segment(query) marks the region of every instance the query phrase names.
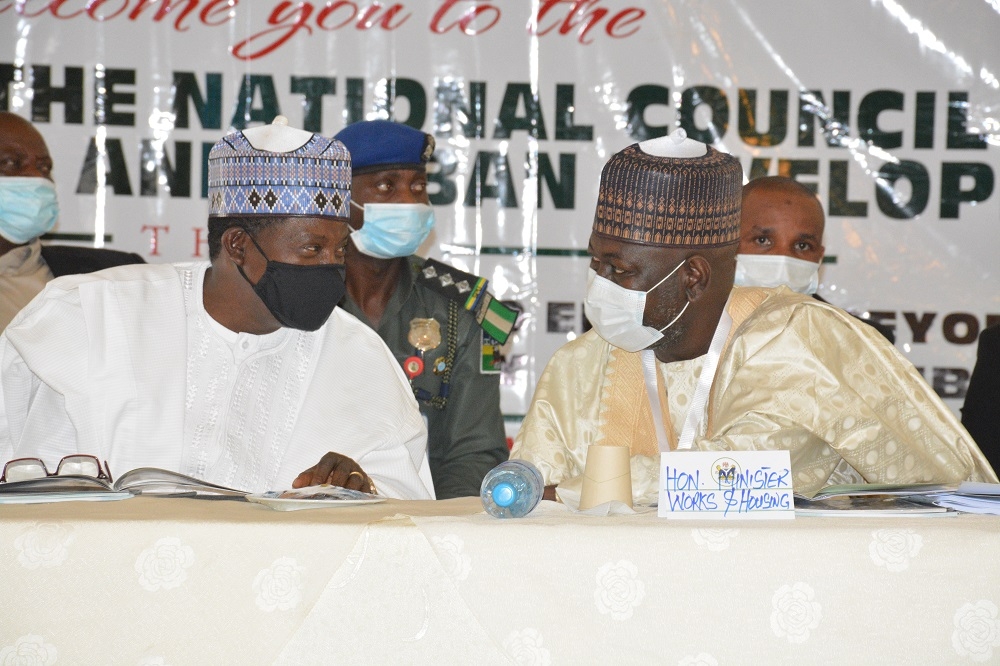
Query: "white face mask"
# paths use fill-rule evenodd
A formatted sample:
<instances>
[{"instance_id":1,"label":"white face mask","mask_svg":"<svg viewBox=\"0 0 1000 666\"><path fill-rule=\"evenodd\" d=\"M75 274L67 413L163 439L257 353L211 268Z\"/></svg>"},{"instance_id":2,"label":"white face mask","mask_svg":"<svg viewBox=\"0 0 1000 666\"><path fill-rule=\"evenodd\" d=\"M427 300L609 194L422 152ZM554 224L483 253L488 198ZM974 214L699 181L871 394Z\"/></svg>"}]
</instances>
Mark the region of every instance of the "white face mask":
<instances>
[{"instance_id":1,"label":"white face mask","mask_svg":"<svg viewBox=\"0 0 1000 666\"><path fill-rule=\"evenodd\" d=\"M673 320L661 329L657 329L643 325L646 295L659 286L678 271L687 262L684 260L659 282L647 291L629 290L607 279L597 275L593 268L588 271L588 290L584 305L586 317L600 336L609 343L628 352L636 352L647 348L662 339L664 331L670 328L682 315L691 301L687 301L682 309Z\"/></svg>"},{"instance_id":2,"label":"white face mask","mask_svg":"<svg viewBox=\"0 0 1000 666\"><path fill-rule=\"evenodd\" d=\"M765 287L770 288L784 285L797 292L805 294L816 294L819 282L818 274L820 263L797 259L784 255L738 254L735 278L735 286Z\"/></svg>"}]
</instances>

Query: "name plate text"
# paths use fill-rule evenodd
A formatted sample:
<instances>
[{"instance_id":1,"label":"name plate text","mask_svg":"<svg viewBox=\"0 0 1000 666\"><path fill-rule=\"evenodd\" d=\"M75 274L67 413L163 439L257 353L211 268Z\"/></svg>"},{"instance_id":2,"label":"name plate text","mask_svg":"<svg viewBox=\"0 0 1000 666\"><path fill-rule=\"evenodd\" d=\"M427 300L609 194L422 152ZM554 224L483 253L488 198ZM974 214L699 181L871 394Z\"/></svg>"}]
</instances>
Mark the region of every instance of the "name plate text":
<instances>
[{"instance_id":1,"label":"name plate text","mask_svg":"<svg viewBox=\"0 0 1000 666\"><path fill-rule=\"evenodd\" d=\"M794 518L792 479L789 451L727 451L721 452L676 451L661 453L658 516L677 519L718 519L733 520Z\"/></svg>"}]
</instances>

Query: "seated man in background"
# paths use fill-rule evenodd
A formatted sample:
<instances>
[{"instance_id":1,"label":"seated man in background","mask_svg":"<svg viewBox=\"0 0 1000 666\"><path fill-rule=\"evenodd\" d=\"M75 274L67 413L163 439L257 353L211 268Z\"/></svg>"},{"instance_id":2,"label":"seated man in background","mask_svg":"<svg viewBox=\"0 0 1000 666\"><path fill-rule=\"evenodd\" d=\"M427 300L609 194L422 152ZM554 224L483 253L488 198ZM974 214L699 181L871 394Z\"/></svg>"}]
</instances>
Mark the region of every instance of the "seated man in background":
<instances>
[{"instance_id":1,"label":"seated man in background","mask_svg":"<svg viewBox=\"0 0 1000 666\"><path fill-rule=\"evenodd\" d=\"M816 294L819 283L819 271L824 254L823 238L825 225L825 217L822 206L815 194L799 182L785 177L774 176L755 179L744 185L742 192L740 244L738 249L735 286L766 287L771 288L783 285L797 292L810 295L823 302L828 302ZM858 317L893 343L896 339L892 328L871 320Z\"/></svg>"},{"instance_id":2,"label":"seated man in background","mask_svg":"<svg viewBox=\"0 0 1000 666\"><path fill-rule=\"evenodd\" d=\"M548 487L581 479L589 444L627 445L631 448L633 492L637 502L653 502L658 489L659 451L789 449L795 491L809 494L833 484L852 482L907 483L997 479L975 443L907 360L872 329L835 308L787 289L733 288L739 234L742 173L738 159L677 135L635 144L614 155L603 169L590 246L591 272L584 310L594 329L557 350L542 375L511 455L537 464Z\"/></svg>"},{"instance_id":3,"label":"seated man in background","mask_svg":"<svg viewBox=\"0 0 1000 666\"><path fill-rule=\"evenodd\" d=\"M485 333L465 306L474 287L485 280L413 254L431 232L435 217L428 196L426 166L435 146L433 137L421 131L385 120L355 122L336 135L352 155L351 240L346 253L347 292L340 306L377 331L409 375L414 392L428 425L428 454L436 495L440 499L479 494L484 474L508 457L503 419L500 409L499 374L483 372L482 351Z\"/></svg>"},{"instance_id":4,"label":"seated man in background","mask_svg":"<svg viewBox=\"0 0 1000 666\"><path fill-rule=\"evenodd\" d=\"M42 246L39 237L54 227L59 211L52 175L53 163L44 140L30 122L13 113L0 110L0 331L53 278L63 275L85 273L123 264L144 263L139 255L109 250L63 246Z\"/></svg>"},{"instance_id":5,"label":"seated man in background","mask_svg":"<svg viewBox=\"0 0 1000 666\"><path fill-rule=\"evenodd\" d=\"M971 376L961 413L961 421L995 469L1000 465L1000 325L994 325L982 331L979 338L976 363Z\"/></svg>"},{"instance_id":6,"label":"seated man in background","mask_svg":"<svg viewBox=\"0 0 1000 666\"><path fill-rule=\"evenodd\" d=\"M343 254L348 238L350 155L340 142L289 127L281 116L271 125L231 134L216 143L209 156L209 263L124 266L87 275L59 278L17 316L0 338L0 459L35 456L50 465L66 454L87 453L109 462L112 473L145 466L165 468L228 487L256 492L327 483L404 498L433 498L425 453L426 429L403 374L380 338L336 305L344 293Z\"/></svg>"}]
</instances>

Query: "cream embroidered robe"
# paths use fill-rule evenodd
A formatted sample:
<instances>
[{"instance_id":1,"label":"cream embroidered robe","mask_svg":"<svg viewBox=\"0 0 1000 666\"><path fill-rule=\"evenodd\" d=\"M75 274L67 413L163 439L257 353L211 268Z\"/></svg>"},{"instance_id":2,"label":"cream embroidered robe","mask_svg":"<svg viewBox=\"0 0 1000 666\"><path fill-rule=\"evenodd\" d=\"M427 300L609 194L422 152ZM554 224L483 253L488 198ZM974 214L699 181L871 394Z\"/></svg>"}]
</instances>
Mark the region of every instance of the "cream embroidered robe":
<instances>
[{"instance_id":1,"label":"cream embroidered robe","mask_svg":"<svg viewBox=\"0 0 1000 666\"><path fill-rule=\"evenodd\" d=\"M719 363L695 446L699 450L738 450L789 449L796 491L809 495L828 485L846 482L892 483L996 481L996 475L970 436L906 358L872 329L834 307L785 289L735 288L727 307L734 324ZM531 461L540 468L547 484L559 484L582 475L588 446L593 443L627 445L631 448L633 491L637 502L655 499L658 476L658 446L639 353L623 352L591 331L558 350L544 370L511 456ZM664 366L660 363L660 407L671 446L675 447L687 400L667 399ZM692 374L701 363L685 362Z\"/></svg>"}]
</instances>

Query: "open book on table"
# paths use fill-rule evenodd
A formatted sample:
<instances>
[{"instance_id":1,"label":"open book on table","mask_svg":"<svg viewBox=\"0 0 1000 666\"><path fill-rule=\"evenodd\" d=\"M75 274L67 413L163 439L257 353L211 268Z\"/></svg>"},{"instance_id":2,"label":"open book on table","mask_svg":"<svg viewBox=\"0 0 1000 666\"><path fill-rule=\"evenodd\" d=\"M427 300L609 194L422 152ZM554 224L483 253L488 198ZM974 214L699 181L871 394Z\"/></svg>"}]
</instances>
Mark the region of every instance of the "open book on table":
<instances>
[{"instance_id":1,"label":"open book on table","mask_svg":"<svg viewBox=\"0 0 1000 666\"><path fill-rule=\"evenodd\" d=\"M176 496L221 499L227 498L242 499L246 492L218 485L165 469L143 467L126 472L113 482L88 476L76 475L60 475L20 481L0 483L0 503L39 502L77 500L92 500L121 499L137 495Z\"/></svg>"}]
</instances>

